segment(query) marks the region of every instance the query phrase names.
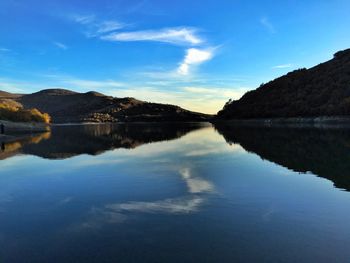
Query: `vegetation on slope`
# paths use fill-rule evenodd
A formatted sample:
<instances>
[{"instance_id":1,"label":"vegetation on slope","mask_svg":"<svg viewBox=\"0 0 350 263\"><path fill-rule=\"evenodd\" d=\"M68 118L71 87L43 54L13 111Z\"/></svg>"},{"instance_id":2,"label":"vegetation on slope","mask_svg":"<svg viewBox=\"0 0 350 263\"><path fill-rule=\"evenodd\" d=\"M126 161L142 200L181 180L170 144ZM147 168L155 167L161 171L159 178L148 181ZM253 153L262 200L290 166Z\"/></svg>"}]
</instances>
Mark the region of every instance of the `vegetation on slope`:
<instances>
[{"instance_id":1,"label":"vegetation on slope","mask_svg":"<svg viewBox=\"0 0 350 263\"><path fill-rule=\"evenodd\" d=\"M248 92L238 101L231 101L226 104L223 110L218 113L218 117L222 119L276 118L283 117L307 117L330 116L341 116L350 115L350 49L339 52L335 54L333 59L310 69L299 69L266 84L261 85L258 89Z\"/></svg>"},{"instance_id":2,"label":"vegetation on slope","mask_svg":"<svg viewBox=\"0 0 350 263\"><path fill-rule=\"evenodd\" d=\"M18 103L12 100L3 99L5 100L0 100L0 119L5 120L17 122L34 122L49 123L51 119L49 115L47 113L43 113L39 111L39 110L35 108L31 109L25 109Z\"/></svg>"}]
</instances>

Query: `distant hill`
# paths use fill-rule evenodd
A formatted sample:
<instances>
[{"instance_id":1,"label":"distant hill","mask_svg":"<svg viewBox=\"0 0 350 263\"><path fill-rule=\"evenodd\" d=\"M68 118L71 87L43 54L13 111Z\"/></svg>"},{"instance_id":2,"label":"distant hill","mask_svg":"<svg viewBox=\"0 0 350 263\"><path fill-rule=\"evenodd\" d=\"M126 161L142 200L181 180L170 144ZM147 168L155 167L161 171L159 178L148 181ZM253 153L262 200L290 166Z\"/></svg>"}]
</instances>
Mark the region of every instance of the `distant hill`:
<instances>
[{"instance_id":1,"label":"distant hill","mask_svg":"<svg viewBox=\"0 0 350 263\"><path fill-rule=\"evenodd\" d=\"M0 90L0 99L13 98L15 98L21 96L20 94L15 94L3 91Z\"/></svg>"},{"instance_id":2,"label":"distant hill","mask_svg":"<svg viewBox=\"0 0 350 263\"><path fill-rule=\"evenodd\" d=\"M350 115L350 49L339 52L335 54L333 59L309 69L300 69L262 85L257 89L246 93L241 99L227 103L223 109L218 114L218 119L236 119L294 117L342 116L346 115Z\"/></svg>"},{"instance_id":3,"label":"distant hill","mask_svg":"<svg viewBox=\"0 0 350 263\"><path fill-rule=\"evenodd\" d=\"M10 98L14 101L21 104L25 108L36 108L43 112L48 113L51 117L53 123L78 122L111 122L124 121L128 122L139 121L203 121L208 120L211 116L186 110L174 105L151 103L142 101L132 98L117 98L109 96L96 92L80 93L68 90L60 89L49 89L30 94L20 95L1 92L7 99Z\"/></svg>"}]
</instances>

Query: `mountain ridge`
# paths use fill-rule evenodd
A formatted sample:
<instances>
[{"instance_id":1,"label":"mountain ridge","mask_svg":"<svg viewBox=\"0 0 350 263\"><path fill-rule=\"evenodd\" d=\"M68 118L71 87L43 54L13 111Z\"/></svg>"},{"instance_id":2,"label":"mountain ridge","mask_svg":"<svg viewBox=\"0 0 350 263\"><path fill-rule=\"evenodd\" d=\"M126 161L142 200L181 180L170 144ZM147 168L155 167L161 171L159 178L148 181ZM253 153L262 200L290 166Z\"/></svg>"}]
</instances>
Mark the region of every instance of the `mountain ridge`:
<instances>
[{"instance_id":1,"label":"mountain ridge","mask_svg":"<svg viewBox=\"0 0 350 263\"><path fill-rule=\"evenodd\" d=\"M152 103L143 101L128 97L124 98L119 98L106 95L95 91L91 91L84 93L77 92L65 89L46 89L30 94L14 94L0 91L0 99L11 100L21 105L25 108L35 108L50 115L53 123L80 122L124 122L157 121L161 122L168 121L172 122L177 121L206 121L210 119L211 115L204 114L190 111L174 105L157 103Z\"/></svg>"},{"instance_id":2,"label":"mountain ridge","mask_svg":"<svg viewBox=\"0 0 350 263\"><path fill-rule=\"evenodd\" d=\"M292 71L287 74L260 86L260 87L245 94L238 100L227 103L222 110L218 112L217 119L222 120L238 119L281 118L306 117L335 116L346 116L350 115L350 49L346 49L335 53L333 59L319 64L308 69L305 68Z\"/></svg>"}]
</instances>

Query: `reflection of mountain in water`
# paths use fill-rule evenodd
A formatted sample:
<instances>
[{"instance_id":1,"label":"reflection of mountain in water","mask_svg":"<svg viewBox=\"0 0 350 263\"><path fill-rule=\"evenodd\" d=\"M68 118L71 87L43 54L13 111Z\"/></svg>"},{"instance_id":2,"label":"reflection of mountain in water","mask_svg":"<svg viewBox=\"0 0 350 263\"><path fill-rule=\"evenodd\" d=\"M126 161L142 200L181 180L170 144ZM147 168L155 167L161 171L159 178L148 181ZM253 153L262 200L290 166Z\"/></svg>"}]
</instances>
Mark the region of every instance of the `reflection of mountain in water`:
<instances>
[{"instance_id":1,"label":"reflection of mountain in water","mask_svg":"<svg viewBox=\"0 0 350 263\"><path fill-rule=\"evenodd\" d=\"M51 135L49 139L41 141L37 143L31 143L31 141L25 140L14 142L20 145L16 148L16 153L21 153L34 155L50 159L63 159L82 154L97 155L106 151L118 148L134 148L146 143L175 139L180 137L193 130L201 128L208 124L192 123L181 124L173 123L167 124L113 124L91 125L54 126L52 127ZM5 143L5 150L10 147ZM1 154L6 155L6 150Z\"/></svg>"},{"instance_id":2,"label":"reflection of mountain in water","mask_svg":"<svg viewBox=\"0 0 350 263\"><path fill-rule=\"evenodd\" d=\"M228 143L238 143L248 151L256 153L262 158L273 162L298 172L310 172L333 181L335 186L350 191L350 129L340 129L295 128L238 126L221 124L216 124L215 127L225 138Z\"/></svg>"},{"instance_id":3,"label":"reflection of mountain in water","mask_svg":"<svg viewBox=\"0 0 350 263\"><path fill-rule=\"evenodd\" d=\"M18 154L21 153L21 148L22 150L23 145L32 144L37 144L41 142L50 138L50 132L45 132L47 133L42 133L38 134L38 133L30 135L17 137L18 138L5 142L0 142L1 146L0 151L0 160L6 159L13 156Z\"/></svg>"}]
</instances>

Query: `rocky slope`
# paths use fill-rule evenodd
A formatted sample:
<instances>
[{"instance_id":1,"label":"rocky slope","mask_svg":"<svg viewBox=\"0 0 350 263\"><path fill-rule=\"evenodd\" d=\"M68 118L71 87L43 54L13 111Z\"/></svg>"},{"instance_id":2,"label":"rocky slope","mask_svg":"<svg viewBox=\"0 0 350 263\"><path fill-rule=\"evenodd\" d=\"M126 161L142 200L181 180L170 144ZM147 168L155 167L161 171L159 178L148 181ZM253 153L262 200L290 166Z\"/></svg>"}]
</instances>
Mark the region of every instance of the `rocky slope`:
<instances>
[{"instance_id":1,"label":"rocky slope","mask_svg":"<svg viewBox=\"0 0 350 263\"><path fill-rule=\"evenodd\" d=\"M278 118L301 117L334 116L345 116L350 115L350 49L339 52L335 54L333 59L309 69L300 69L262 85L256 90L248 92L240 99L226 104L224 108L218 114L218 119L240 119L263 118Z\"/></svg>"}]
</instances>

